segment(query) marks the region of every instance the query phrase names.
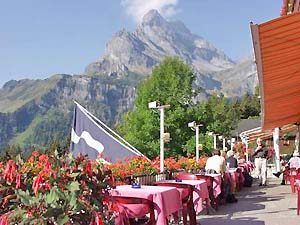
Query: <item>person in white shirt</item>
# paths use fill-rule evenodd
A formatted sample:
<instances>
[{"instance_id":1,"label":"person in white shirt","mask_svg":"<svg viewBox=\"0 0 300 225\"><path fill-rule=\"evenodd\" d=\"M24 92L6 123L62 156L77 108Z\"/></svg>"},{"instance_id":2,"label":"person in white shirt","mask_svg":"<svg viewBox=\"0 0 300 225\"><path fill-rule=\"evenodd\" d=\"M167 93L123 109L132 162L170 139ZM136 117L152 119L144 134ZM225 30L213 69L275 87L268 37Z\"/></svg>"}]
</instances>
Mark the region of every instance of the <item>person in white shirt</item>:
<instances>
[{"instance_id":1,"label":"person in white shirt","mask_svg":"<svg viewBox=\"0 0 300 225\"><path fill-rule=\"evenodd\" d=\"M220 150L218 149L214 149L212 152L213 156L208 158L206 164L205 169L206 171L211 170L217 171L215 172L217 173L224 174L226 170L226 167L225 158L221 156Z\"/></svg>"},{"instance_id":2,"label":"person in white shirt","mask_svg":"<svg viewBox=\"0 0 300 225\"><path fill-rule=\"evenodd\" d=\"M300 163L299 152L295 151L294 150L293 157L291 157L288 163L290 168L300 168Z\"/></svg>"}]
</instances>

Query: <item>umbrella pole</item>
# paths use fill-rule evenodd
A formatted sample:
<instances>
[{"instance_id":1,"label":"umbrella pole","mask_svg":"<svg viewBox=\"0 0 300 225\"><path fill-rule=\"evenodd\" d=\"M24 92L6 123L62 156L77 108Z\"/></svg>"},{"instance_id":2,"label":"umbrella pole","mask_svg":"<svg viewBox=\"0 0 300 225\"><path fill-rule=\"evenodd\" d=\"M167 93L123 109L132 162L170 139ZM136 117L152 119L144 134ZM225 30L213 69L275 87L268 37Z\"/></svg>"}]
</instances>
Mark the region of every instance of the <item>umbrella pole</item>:
<instances>
[{"instance_id":1,"label":"umbrella pole","mask_svg":"<svg viewBox=\"0 0 300 225\"><path fill-rule=\"evenodd\" d=\"M297 131L295 141L295 151L299 153L299 123L295 124L297 125Z\"/></svg>"},{"instance_id":2,"label":"umbrella pole","mask_svg":"<svg viewBox=\"0 0 300 225\"><path fill-rule=\"evenodd\" d=\"M280 155L279 138L279 128L275 128L273 134L273 140L275 155L275 162L276 172L280 172Z\"/></svg>"}]
</instances>

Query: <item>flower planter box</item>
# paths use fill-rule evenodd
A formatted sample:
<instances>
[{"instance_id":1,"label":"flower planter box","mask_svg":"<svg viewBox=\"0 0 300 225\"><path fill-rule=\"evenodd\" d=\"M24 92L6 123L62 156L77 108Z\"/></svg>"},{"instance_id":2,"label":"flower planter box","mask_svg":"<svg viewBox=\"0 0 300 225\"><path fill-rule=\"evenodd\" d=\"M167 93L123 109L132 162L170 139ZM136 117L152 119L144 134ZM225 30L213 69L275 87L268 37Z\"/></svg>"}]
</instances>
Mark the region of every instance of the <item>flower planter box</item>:
<instances>
[{"instance_id":1,"label":"flower planter box","mask_svg":"<svg viewBox=\"0 0 300 225\"><path fill-rule=\"evenodd\" d=\"M142 175L140 176L134 176L134 178L135 182L136 182L142 185L153 185L156 181L156 175Z\"/></svg>"},{"instance_id":2,"label":"flower planter box","mask_svg":"<svg viewBox=\"0 0 300 225\"><path fill-rule=\"evenodd\" d=\"M143 185L152 185L156 182L162 181L163 180L170 179L169 174L163 173L162 174L152 175L143 175L133 176L133 180L132 178L131 183L135 182L139 183Z\"/></svg>"}]
</instances>

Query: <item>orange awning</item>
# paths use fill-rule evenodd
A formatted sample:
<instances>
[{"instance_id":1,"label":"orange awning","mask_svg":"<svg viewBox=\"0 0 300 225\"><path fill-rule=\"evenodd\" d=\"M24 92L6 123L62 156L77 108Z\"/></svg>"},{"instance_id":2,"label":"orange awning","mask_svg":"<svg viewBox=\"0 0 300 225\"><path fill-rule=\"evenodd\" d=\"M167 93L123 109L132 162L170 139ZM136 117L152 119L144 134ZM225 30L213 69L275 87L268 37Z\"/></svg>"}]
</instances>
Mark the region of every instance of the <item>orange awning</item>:
<instances>
[{"instance_id":1,"label":"orange awning","mask_svg":"<svg viewBox=\"0 0 300 225\"><path fill-rule=\"evenodd\" d=\"M300 121L300 13L297 12L292 14L275 19L262 24L251 24L251 29L259 80L262 111L262 130L264 131L271 130L276 127L282 127L283 125L292 124Z\"/></svg>"}]
</instances>

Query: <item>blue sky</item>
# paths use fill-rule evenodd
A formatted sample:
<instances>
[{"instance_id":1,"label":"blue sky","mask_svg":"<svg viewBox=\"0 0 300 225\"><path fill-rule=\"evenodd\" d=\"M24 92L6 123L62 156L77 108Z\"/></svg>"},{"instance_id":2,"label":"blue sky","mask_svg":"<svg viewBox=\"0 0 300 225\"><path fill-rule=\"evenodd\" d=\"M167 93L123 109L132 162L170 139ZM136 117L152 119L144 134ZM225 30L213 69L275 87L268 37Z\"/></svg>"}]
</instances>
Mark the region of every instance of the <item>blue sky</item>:
<instances>
[{"instance_id":1,"label":"blue sky","mask_svg":"<svg viewBox=\"0 0 300 225\"><path fill-rule=\"evenodd\" d=\"M222 50L230 57L235 60L248 57L252 52L252 45L249 22L261 23L279 16L282 0L155 0L33 0L0 0L0 87L6 82L12 79L21 79L25 78L38 79L43 79L57 73L78 74L83 73L85 66L99 58L102 54L106 44L114 33L123 28L133 31L143 15L148 9L156 8L166 17L171 20L181 20L194 33L205 38L218 48Z\"/></svg>"}]
</instances>

